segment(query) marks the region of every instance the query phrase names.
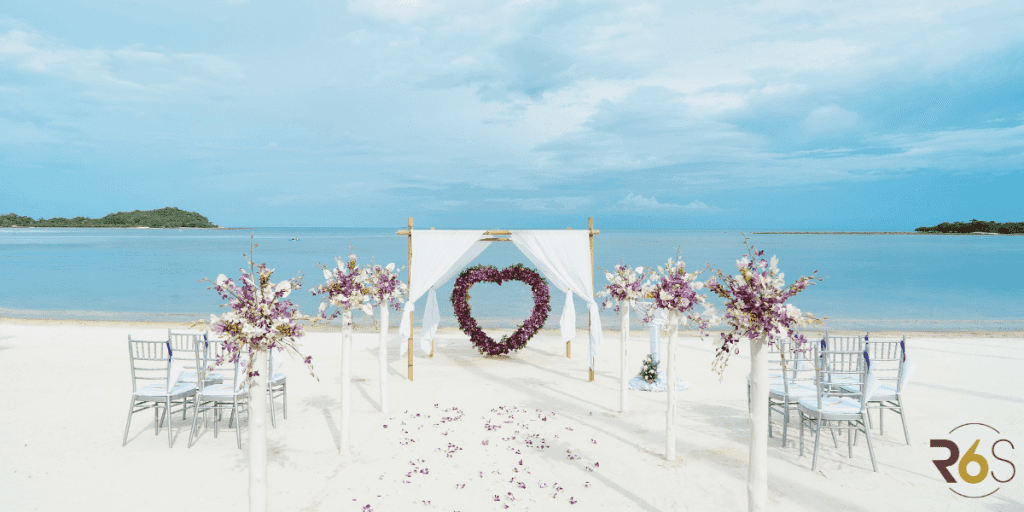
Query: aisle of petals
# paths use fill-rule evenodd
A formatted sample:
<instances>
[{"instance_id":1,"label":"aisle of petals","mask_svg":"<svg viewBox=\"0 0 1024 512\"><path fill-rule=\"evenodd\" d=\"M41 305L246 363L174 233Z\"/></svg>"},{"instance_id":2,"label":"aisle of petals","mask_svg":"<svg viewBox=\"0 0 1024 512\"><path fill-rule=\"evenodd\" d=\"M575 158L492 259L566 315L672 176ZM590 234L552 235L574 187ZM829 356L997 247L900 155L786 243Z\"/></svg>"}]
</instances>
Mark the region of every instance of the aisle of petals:
<instances>
[{"instance_id":1,"label":"aisle of petals","mask_svg":"<svg viewBox=\"0 0 1024 512\"><path fill-rule=\"evenodd\" d=\"M429 413L408 411L390 417L381 424L387 442L397 444L401 463L385 466L373 485L352 498L362 512L406 509L410 502L425 509L463 512L482 510L574 510L592 494L594 472L601 471L601 464L585 450L598 444L598 439L577 434L573 426L577 424L554 413L509 406L499 406L478 417L469 418L459 407L444 408L435 403Z\"/></svg>"}]
</instances>

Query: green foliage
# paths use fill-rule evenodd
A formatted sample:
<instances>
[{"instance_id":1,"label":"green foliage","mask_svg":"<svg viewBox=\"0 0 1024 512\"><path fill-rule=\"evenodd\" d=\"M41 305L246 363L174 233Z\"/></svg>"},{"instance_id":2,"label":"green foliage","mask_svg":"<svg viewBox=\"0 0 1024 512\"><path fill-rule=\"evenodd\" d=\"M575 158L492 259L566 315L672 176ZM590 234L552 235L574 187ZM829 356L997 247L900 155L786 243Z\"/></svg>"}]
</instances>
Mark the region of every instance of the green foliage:
<instances>
[{"instance_id":1,"label":"green foliage","mask_svg":"<svg viewBox=\"0 0 1024 512\"><path fill-rule=\"evenodd\" d=\"M646 382L651 383L656 381L658 377L658 370L659 362L652 359L652 355L649 354L643 363L641 370L639 374Z\"/></svg>"},{"instance_id":2,"label":"green foliage","mask_svg":"<svg viewBox=\"0 0 1024 512\"><path fill-rule=\"evenodd\" d=\"M60 217L35 220L29 217L19 216L13 213L0 216L0 227L117 227L121 228L128 227L173 228L183 227L202 228L214 228L219 227L209 221L207 217L194 212L186 211L171 207L154 210L112 213L99 219L86 218L81 216L70 219Z\"/></svg>"},{"instance_id":3,"label":"green foliage","mask_svg":"<svg viewBox=\"0 0 1024 512\"><path fill-rule=\"evenodd\" d=\"M1008 234L1024 234L1024 222L1013 222L1001 223L990 221L982 221L973 219L968 222L944 222L932 227L919 227L914 231L926 233L971 233L978 232Z\"/></svg>"}]
</instances>

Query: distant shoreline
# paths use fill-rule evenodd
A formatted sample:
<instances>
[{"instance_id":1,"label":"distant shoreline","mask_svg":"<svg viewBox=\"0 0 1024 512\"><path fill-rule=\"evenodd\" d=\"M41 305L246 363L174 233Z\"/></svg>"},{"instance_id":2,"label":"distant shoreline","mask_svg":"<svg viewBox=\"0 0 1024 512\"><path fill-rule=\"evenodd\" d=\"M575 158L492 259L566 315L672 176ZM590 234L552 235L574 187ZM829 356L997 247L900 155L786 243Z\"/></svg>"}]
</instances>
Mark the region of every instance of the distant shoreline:
<instances>
[{"instance_id":1,"label":"distant shoreline","mask_svg":"<svg viewBox=\"0 0 1024 512\"><path fill-rule=\"evenodd\" d=\"M766 232L752 232L752 234L759 235L801 234L814 235L901 235L930 236L934 235L945 236L1015 236L1019 234L990 233L986 232L958 233L922 232L893 232L889 231L883 232L825 231L770 231Z\"/></svg>"}]
</instances>

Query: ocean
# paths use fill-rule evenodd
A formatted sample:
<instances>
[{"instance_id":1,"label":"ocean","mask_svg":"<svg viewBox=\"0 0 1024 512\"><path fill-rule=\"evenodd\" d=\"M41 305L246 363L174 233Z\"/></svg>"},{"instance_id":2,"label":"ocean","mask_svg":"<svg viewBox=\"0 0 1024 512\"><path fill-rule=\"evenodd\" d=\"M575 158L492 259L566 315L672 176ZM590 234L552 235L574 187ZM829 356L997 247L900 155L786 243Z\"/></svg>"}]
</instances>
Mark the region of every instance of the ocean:
<instances>
[{"instance_id":1,"label":"ocean","mask_svg":"<svg viewBox=\"0 0 1024 512\"><path fill-rule=\"evenodd\" d=\"M320 265L334 266L334 258L354 252L362 263L407 265L407 237L395 234L398 229L317 228L267 228L212 230L182 229L0 229L0 317L189 322L220 312L221 299L200 278L215 279L220 272L237 279L252 238L257 245L253 258L276 270L273 281L303 275L303 289L290 297L305 314L316 314L319 299L307 291L323 281ZM791 234L753 234L748 239L768 257L776 255L788 283L815 270L825 280L791 299L793 305L826 320L826 328L838 330L993 331L1024 330L1024 236ZM630 266L656 266L679 254L692 271L708 264L732 274L736 271L735 262L745 254L744 235L738 232L603 229L594 238L595 284L598 291L606 282L603 272L621 261ZM481 284L474 286L470 306L484 328L511 329L528 316L533 303L529 288L519 282L500 285ZM511 243L494 243L473 262L504 267L518 262L533 266ZM450 302L454 278L438 290L443 327L457 327ZM553 290L547 328L556 328L565 294ZM605 329L619 326L614 311L602 312ZM586 327L585 306L577 299L578 326ZM424 308L425 297L416 306L417 325ZM365 326L371 321L357 312L356 323ZM395 326L399 315L391 314Z\"/></svg>"}]
</instances>

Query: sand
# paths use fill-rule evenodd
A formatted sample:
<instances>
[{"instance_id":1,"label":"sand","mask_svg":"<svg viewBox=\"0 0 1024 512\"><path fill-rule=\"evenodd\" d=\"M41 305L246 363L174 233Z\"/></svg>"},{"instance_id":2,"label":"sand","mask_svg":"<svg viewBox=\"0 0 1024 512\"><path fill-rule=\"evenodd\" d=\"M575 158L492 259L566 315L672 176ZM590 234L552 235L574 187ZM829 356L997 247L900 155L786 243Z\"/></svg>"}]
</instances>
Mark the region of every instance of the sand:
<instances>
[{"instance_id":1,"label":"sand","mask_svg":"<svg viewBox=\"0 0 1024 512\"><path fill-rule=\"evenodd\" d=\"M269 431L270 509L279 511L532 510L671 511L746 510L746 386L749 358L734 356L722 382L711 370L711 344L691 336L680 338L679 375L693 385L679 395L676 462L664 461L665 393L629 392L630 412L618 413L618 333L609 331L598 359L596 382L587 382L586 335L581 330L568 359L555 331L544 331L519 353L506 357L480 357L461 332L441 332L433 359L416 353L414 381L409 382L396 334L389 343L390 415L378 412L377 334L356 333L353 349L352 451L340 454L340 334L311 332L304 341L305 351L314 358L317 381L296 361L288 361L288 418ZM194 447L187 447L191 420L172 419L174 446L168 449L165 429L154 435L152 412L135 414L126 447L121 444L131 387L126 336L164 335L163 325L44 321L5 322L0 323L0 374L7 388L0 411L0 510L247 510L247 431L243 414L243 450L236 449L233 430L202 429ZM872 435L880 471L873 472L863 439L849 459L845 443L823 442L817 471L811 472L810 449L799 457L797 423L791 424L788 447L781 446L778 417L769 447L769 507L774 510L1024 510L1024 475L1020 474L988 498L966 499L951 492L931 461L946 455L928 443L964 423L982 422L997 428L1017 446L1008 459L1024 470L1023 336L975 332L961 336L909 333L908 353L920 367L905 397L912 444L906 446L897 416L888 415L884 436L875 428ZM636 371L648 350L646 331L638 331L629 342L629 366Z\"/></svg>"}]
</instances>

